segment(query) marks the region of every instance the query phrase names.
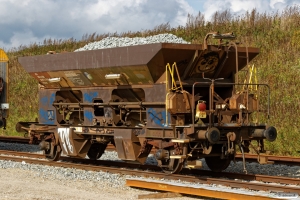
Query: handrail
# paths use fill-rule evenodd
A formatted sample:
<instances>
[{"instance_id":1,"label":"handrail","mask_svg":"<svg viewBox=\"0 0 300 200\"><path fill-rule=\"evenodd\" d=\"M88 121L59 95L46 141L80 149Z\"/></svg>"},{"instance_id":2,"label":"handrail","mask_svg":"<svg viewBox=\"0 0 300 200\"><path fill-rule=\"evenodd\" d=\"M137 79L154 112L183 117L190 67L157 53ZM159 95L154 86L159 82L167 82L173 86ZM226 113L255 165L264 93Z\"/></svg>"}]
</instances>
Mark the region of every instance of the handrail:
<instances>
[{"instance_id":1,"label":"handrail","mask_svg":"<svg viewBox=\"0 0 300 200\"><path fill-rule=\"evenodd\" d=\"M268 91L268 105L267 112L268 120L270 117L270 86L267 84L245 84L247 85L259 86L263 86L267 87ZM195 90L194 92L195 85L200 84L210 85L213 83L209 82L195 82L192 87L192 102L196 101L194 100ZM195 119L194 112L195 106L193 102L192 107L192 132L196 131L195 130L195 125L194 123ZM213 84L218 85L245 85L241 83L224 83L216 82Z\"/></svg>"}]
</instances>

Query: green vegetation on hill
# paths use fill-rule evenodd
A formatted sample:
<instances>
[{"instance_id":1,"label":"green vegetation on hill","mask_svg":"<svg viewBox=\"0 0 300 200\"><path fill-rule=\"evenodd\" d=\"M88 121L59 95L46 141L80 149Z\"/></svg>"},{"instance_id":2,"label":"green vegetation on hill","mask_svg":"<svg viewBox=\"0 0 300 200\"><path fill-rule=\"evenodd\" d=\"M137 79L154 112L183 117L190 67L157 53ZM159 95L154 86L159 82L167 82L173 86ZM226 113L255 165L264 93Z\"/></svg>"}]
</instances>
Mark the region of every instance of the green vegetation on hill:
<instances>
[{"instance_id":1,"label":"green vegetation on hill","mask_svg":"<svg viewBox=\"0 0 300 200\"><path fill-rule=\"evenodd\" d=\"M10 116L8 122L8 129L1 134L18 135L14 130L15 124L19 121L33 121L37 118L38 108L38 83L26 73L16 59L20 56L25 56L45 54L49 51L54 51L59 52L66 51L70 52L85 45L90 42L98 41L108 36L125 37L143 37L163 33L171 33L193 43L203 43L204 36L209 32L214 32L218 31L221 33L233 32L244 45L258 47L262 50L260 54L252 63L258 68L258 82L269 84L271 89L271 117L269 121L269 125L274 125L278 131L278 139L272 143L267 143L266 148L279 155L299 155L300 147L299 132L300 116L300 83L299 81L300 69L300 7L294 6L286 8L283 12L270 14L264 13L259 13L255 10L246 13L242 16L234 16L228 11L220 12L216 12L211 21L205 21L203 14L200 13L196 16L188 15L186 26L172 27L167 23L158 26L152 29L141 32L133 32L105 34L99 35L95 33L83 36L82 40L78 41L72 38L67 40L57 40L49 39L44 41L43 44L32 44L28 46L21 46L12 50L7 53L10 59L9 68L10 72L9 83L10 91L9 95L10 99Z\"/></svg>"}]
</instances>

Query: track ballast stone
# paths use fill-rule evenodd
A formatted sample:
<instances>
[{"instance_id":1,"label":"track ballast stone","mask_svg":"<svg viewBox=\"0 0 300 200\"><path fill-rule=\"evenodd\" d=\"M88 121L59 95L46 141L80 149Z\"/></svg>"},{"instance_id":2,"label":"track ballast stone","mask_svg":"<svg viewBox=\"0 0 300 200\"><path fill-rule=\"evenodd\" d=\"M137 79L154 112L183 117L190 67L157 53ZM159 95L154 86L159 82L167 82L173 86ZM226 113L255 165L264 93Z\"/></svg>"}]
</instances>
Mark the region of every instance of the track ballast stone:
<instances>
[{"instance_id":1,"label":"track ballast stone","mask_svg":"<svg viewBox=\"0 0 300 200\"><path fill-rule=\"evenodd\" d=\"M0 192L5 200L22 199L78 199L87 200L99 198L106 200L111 199L119 200L130 199L137 199L138 194L146 194L150 193L149 191L136 189L125 186L126 178L139 178L141 177L118 174L114 174L101 171L89 171L71 168L67 168L39 165L22 162L16 162L4 160L0 160L0 172L1 185ZM247 169L250 174L264 174L274 176L284 176L298 178L300 177L300 166L274 165L260 165L257 163L247 163ZM43 153L39 150L37 145L20 144L12 143L0 143L1 150L15 150L36 153ZM243 167L241 162L231 162L229 167L224 171L242 173ZM120 161L116 152L112 151L105 151L100 160L109 160ZM149 155L146 164L152 164L156 165L157 163L153 155ZM179 197L178 200L191 200L191 197ZM203 169L209 170L203 158ZM231 189L246 192L250 192L244 189ZM210 187L224 187L226 186L210 185ZM174 182L182 183L180 181L169 181ZM260 192L261 193L267 194L269 192Z\"/></svg>"}]
</instances>

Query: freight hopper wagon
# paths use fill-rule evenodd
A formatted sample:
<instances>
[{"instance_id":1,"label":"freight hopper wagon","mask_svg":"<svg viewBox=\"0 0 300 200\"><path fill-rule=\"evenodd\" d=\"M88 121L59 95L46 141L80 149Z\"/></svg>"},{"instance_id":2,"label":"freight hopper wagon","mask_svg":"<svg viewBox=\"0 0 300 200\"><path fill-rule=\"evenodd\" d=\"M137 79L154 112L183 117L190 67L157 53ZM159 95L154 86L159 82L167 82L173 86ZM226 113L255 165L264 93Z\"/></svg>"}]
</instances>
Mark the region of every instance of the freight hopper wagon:
<instances>
[{"instance_id":1,"label":"freight hopper wagon","mask_svg":"<svg viewBox=\"0 0 300 200\"><path fill-rule=\"evenodd\" d=\"M6 129L6 120L8 117L8 111L9 107L8 100L8 61L9 61L8 57L5 52L1 49L0 50L0 127L4 127L2 128Z\"/></svg>"},{"instance_id":2,"label":"freight hopper wagon","mask_svg":"<svg viewBox=\"0 0 300 200\"><path fill-rule=\"evenodd\" d=\"M19 61L26 71L39 82L39 117L38 122L20 122L17 126L18 132L27 131L31 137L32 141L40 140L40 146L47 158L51 160L58 160L61 153L73 157L96 159L100 158L109 143L113 144L116 148L119 158L127 162L144 163L151 150L155 150L155 157L160 167L167 173L177 173L184 167L196 168L201 165L200 158L205 158L207 164L212 171L219 171L226 169L235 155L238 146L242 152L249 152L249 147L255 145L258 153L264 152L264 140L274 141L277 135L275 127L268 127L263 123L252 120L251 114L257 113L262 110L268 111L268 105L263 110L259 108L257 95L249 90L250 86L263 87L267 85L252 83L248 80L242 84L236 84L237 72L245 67L254 58L258 55L260 49L254 48L238 47L236 43L231 40L222 44L227 39L234 39L234 35L208 34L204 40L204 45L188 44L161 43L66 53L44 55L27 57L20 57ZM220 45L208 45L207 40L215 38L220 41ZM238 85L244 89L238 91Z\"/></svg>"}]
</instances>

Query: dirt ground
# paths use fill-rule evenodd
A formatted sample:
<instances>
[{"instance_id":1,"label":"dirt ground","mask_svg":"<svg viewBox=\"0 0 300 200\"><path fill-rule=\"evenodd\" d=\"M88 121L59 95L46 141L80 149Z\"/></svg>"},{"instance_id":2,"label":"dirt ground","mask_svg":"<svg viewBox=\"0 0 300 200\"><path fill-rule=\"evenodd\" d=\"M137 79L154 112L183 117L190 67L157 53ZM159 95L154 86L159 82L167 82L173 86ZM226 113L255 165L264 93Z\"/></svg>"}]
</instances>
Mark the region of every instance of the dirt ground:
<instances>
[{"instance_id":1,"label":"dirt ground","mask_svg":"<svg viewBox=\"0 0 300 200\"><path fill-rule=\"evenodd\" d=\"M0 169L0 200L49 200L65 200L69 199L84 200L93 200L97 199L106 200L117 200L138 199L138 194L147 194L152 193L149 191L141 190L129 188L122 189L112 188L107 188L102 186L100 182L96 182L81 180L59 180L52 177L43 177L36 175L39 173L31 171L13 168L8 169ZM185 197L177 197L176 200L195 200L195 198ZM165 199L168 200L169 198Z\"/></svg>"}]
</instances>

